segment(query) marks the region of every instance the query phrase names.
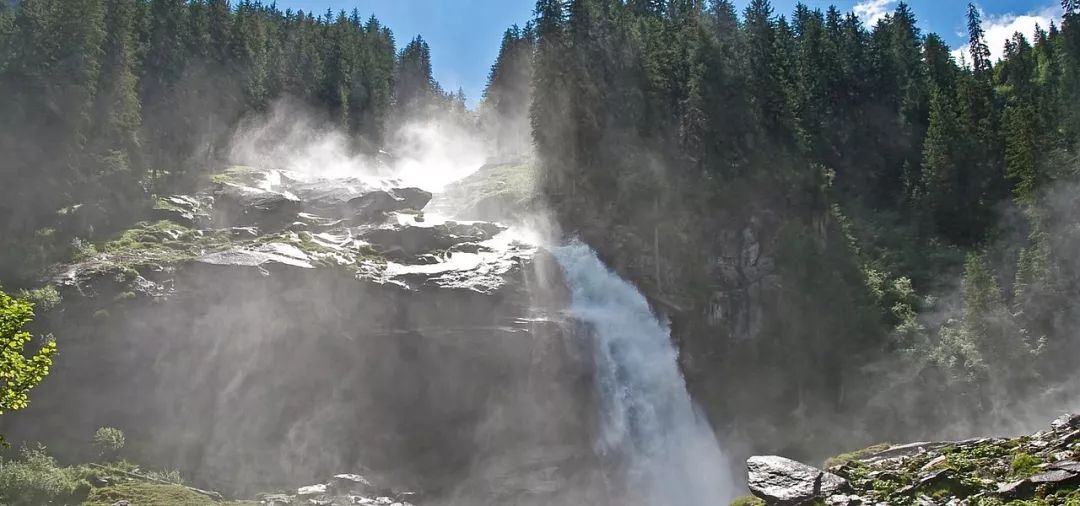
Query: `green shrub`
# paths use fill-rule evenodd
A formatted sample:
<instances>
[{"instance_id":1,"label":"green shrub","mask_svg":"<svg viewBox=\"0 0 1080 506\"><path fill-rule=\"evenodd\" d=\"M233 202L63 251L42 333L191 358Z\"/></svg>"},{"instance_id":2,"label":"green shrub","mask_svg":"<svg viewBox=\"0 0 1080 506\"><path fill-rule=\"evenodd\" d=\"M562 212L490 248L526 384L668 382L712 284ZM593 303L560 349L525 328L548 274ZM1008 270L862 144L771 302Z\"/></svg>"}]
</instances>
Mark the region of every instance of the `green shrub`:
<instances>
[{"instance_id":1,"label":"green shrub","mask_svg":"<svg viewBox=\"0 0 1080 506\"><path fill-rule=\"evenodd\" d=\"M1037 466L1041 463L1040 459L1027 453L1020 452L1014 455L1012 460L1011 467L1012 473L1017 476L1026 477L1036 474L1038 470Z\"/></svg>"},{"instance_id":2,"label":"green shrub","mask_svg":"<svg viewBox=\"0 0 1080 506\"><path fill-rule=\"evenodd\" d=\"M0 503L9 506L38 506L52 504L72 504L81 502L88 492L89 485L80 471L73 468L60 468L53 458L47 454L43 445L35 448L22 448L20 459L5 461L0 460Z\"/></svg>"},{"instance_id":3,"label":"green shrub","mask_svg":"<svg viewBox=\"0 0 1080 506\"><path fill-rule=\"evenodd\" d=\"M56 352L56 342L49 338L41 348L28 357L24 353L25 348L32 338L31 334L23 329L30 323L34 315L32 302L14 299L0 291L0 350L4 351L0 356L0 417L8 412L22 409L29 405L29 391L40 383L48 373L52 363L52 359ZM0 446L5 442L0 434Z\"/></svg>"},{"instance_id":4,"label":"green shrub","mask_svg":"<svg viewBox=\"0 0 1080 506\"><path fill-rule=\"evenodd\" d=\"M119 452L125 445L125 437L123 432L117 428L109 427L101 427L96 432L93 439L94 446L98 451L100 457L111 459L116 457Z\"/></svg>"}]
</instances>

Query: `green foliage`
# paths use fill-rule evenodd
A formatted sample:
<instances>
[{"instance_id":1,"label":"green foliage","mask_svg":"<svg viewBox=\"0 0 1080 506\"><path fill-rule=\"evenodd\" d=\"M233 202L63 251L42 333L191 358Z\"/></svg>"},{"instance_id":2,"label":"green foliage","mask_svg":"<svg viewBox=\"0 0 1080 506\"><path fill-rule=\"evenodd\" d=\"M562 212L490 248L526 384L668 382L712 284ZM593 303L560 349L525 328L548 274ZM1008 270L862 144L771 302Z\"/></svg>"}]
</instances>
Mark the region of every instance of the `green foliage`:
<instances>
[{"instance_id":1,"label":"green foliage","mask_svg":"<svg viewBox=\"0 0 1080 506\"><path fill-rule=\"evenodd\" d=\"M14 299L0 291L0 415L27 407L30 401L28 392L40 383L48 373L56 353L56 343L51 337L38 349L27 357L25 348L31 341L31 333L23 329L33 319L33 304L27 301ZM4 442L1 435L0 442Z\"/></svg>"},{"instance_id":2,"label":"green foliage","mask_svg":"<svg viewBox=\"0 0 1080 506\"><path fill-rule=\"evenodd\" d=\"M17 292L17 298L31 302L35 308L41 311L48 311L58 306L62 300L61 296L57 289L51 285L47 285L43 287L29 290L23 289Z\"/></svg>"},{"instance_id":3,"label":"green foliage","mask_svg":"<svg viewBox=\"0 0 1080 506\"><path fill-rule=\"evenodd\" d=\"M889 449L892 445L889 443L880 443L868 447L831 457L824 461L824 467L829 468L842 465L865 458Z\"/></svg>"},{"instance_id":4,"label":"green foliage","mask_svg":"<svg viewBox=\"0 0 1080 506\"><path fill-rule=\"evenodd\" d=\"M734 499L728 506L763 506L766 504L763 500L756 497L750 496L745 496Z\"/></svg>"},{"instance_id":5,"label":"green foliage","mask_svg":"<svg viewBox=\"0 0 1080 506\"><path fill-rule=\"evenodd\" d=\"M47 454L44 446L22 448L19 459L0 461L0 503L9 506L38 506L52 504L69 504L81 502L86 496L89 486L82 471L75 468L65 468L58 466L55 460Z\"/></svg>"},{"instance_id":6,"label":"green foliage","mask_svg":"<svg viewBox=\"0 0 1080 506\"><path fill-rule=\"evenodd\" d=\"M95 433L93 439L94 446L98 451L100 457L111 459L115 457L124 446L125 442L125 438L124 434L121 430L111 427L101 427Z\"/></svg>"},{"instance_id":7,"label":"green foliage","mask_svg":"<svg viewBox=\"0 0 1080 506\"><path fill-rule=\"evenodd\" d=\"M1037 466L1041 463L1040 459L1027 453L1022 452L1013 455L1010 466L1012 474L1017 477L1023 478L1036 474L1039 470Z\"/></svg>"},{"instance_id":8,"label":"green foliage","mask_svg":"<svg viewBox=\"0 0 1080 506\"><path fill-rule=\"evenodd\" d=\"M1080 19L1075 15L1028 40L1022 34L1009 39L1003 60L992 62L978 9L969 5L966 65L954 60L942 37L922 32L911 8L903 2L870 28L850 14L798 5L791 16L780 16L766 0L747 1L741 20L730 1L670 4L655 10L649 2L559 1L537 1L532 86L531 124L540 167L539 186L562 226L578 234L652 296L682 299L691 310L677 317L685 346L703 346L705 356L728 357L720 374L704 366L696 373L732 413L761 409L754 398L741 400L733 379L775 370L795 386L760 386L784 406L798 405L802 417L816 408L841 417L870 410L882 434L902 429L908 418L892 412L899 397L920 407L919 414L944 422L998 408L1000 398L1018 399L1051 376L1063 382L1072 372L1061 357L1077 353L1074 300L1080 274L1069 259L1080 243L1075 237L1077 209L1053 187L1076 188L1076 142L1080 134ZM780 407L770 413L780 423L790 423L790 412Z\"/></svg>"}]
</instances>

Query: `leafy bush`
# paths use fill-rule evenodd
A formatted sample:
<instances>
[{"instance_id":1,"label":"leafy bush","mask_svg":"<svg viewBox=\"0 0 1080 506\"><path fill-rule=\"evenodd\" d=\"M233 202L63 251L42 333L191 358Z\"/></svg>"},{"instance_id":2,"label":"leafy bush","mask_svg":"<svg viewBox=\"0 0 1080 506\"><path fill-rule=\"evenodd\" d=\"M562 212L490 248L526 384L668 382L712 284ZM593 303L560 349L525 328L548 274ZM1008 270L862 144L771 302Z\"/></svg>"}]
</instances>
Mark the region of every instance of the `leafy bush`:
<instances>
[{"instance_id":1,"label":"leafy bush","mask_svg":"<svg viewBox=\"0 0 1080 506\"><path fill-rule=\"evenodd\" d=\"M0 414L25 408L29 403L28 392L43 380L48 373L56 350L55 340L50 339L34 354L28 357L23 354L23 350L31 339L31 334L23 329L33 319L33 304L27 301L14 299L0 291ZM4 439L0 434L0 444Z\"/></svg>"},{"instance_id":2,"label":"leafy bush","mask_svg":"<svg viewBox=\"0 0 1080 506\"><path fill-rule=\"evenodd\" d=\"M80 470L73 468L60 468L52 457L47 454L43 445L33 448L23 448L19 459L7 461L0 460L0 504L7 506L38 506L50 504L66 504L82 502L89 490L89 486Z\"/></svg>"},{"instance_id":3,"label":"leafy bush","mask_svg":"<svg viewBox=\"0 0 1080 506\"><path fill-rule=\"evenodd\" d=\"M118 453L125 445L125 437L123 432L117 428L109 427L101 427L96 432L93 439L94 446L98 451L100 456L104 458L115 458Z\"/></svg>"}]
</instances>

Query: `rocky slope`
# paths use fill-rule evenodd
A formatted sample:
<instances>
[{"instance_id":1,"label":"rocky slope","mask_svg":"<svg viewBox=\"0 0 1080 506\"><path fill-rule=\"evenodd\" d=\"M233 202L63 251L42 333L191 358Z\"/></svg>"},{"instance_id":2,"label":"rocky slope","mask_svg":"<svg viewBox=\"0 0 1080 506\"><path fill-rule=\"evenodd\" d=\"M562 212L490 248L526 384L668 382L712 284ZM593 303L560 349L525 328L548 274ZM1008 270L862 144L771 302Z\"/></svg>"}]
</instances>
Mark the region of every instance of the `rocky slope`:
<instances>
[{"instance_id":1,"label":"rocky slope","mask_svg":"<svg viewBox=\"0 0 1080 506\"><path fill-rule=\"evenodd\" d=\"M923 442L901 445L880 445L830 459L822 470L779 456L755 456L747 461L749 486L752 493L768 505L826 504L831 505L956 505L985 506L998 505L1031 506L1080 504L1080 415L1065 415L1053 422L1049 429L1027 436L1011 438L983 438L951 442Z\"/></svg>"},{"instance_id":2,"label":"rocky slope","mask_svg":"<svg viewBox=\"0 0 1080 506\"><path fill-rule=\"evenodd\" d=\"M93 458L87 439L98 426L115 426L127 432L129 456L148 465L177 469L197 485L239 498L270 490L292 490L335 473L354 473L403 489L479 504L565 502L562 490L587 491L596 467L590 452L590 377L585 358L563 320L564 290L553 260L495 222L453 222L423 212L432 194L386 181L320 178L279 170L233 167L219 174L198 194L163 197L155 208L157 221L143 223L108 242L83 247L79 261L58 268L52 280L64 303L38 318L38 331L55 334L62 352L30 409L5 420L4 434L14 441L42 441L68 462Z\"/></svg>"}]
</instances>

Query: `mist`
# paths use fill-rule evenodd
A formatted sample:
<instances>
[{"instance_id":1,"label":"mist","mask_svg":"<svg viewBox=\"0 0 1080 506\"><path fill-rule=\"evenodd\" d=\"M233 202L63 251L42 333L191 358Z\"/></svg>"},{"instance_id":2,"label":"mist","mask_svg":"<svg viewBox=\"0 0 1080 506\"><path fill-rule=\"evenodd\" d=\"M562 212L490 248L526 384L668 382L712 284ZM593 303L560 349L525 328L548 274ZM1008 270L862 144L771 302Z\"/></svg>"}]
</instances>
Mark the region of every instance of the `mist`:
<instances>
[{"instance_id":1,"label":"mist","mask_svg":"<svg viewBox=\"0 0 1080 506\"><path fill-rule=\"evenodd\" d=\"M318 14L251 3L39 0L0 6L0 282L2 289L37 305L24 355L54 338L59 350L24 408L2 413L0 433L17 448L0 452L0 502L77 503L99 494L131 501L116 484L147 483L275 504L385 502L443 506L568 504L697 506L727 503L748 491L745 462L753 455L781 455L810 464L876 443L1032 434L1061 413L1080 411L1075 359L1080 349L1080 224L1080 95L1080 12L1066 4L1059 24L1010 38L1003 52L988 47L978 8L968 10L969 44L958 62L943 38L925 31L909 5L874 12L874 25L836 9L800 7L788 15L757 1L739 13L730 2L539 1L533 18L506 30L476 108L437 81L427 40L404 37L358 11ZM51 475L73 477L68 497L9 478L44 461ZM127 442L104 450L95 432L115 428Z\"/></svg>"}]
</instances>

